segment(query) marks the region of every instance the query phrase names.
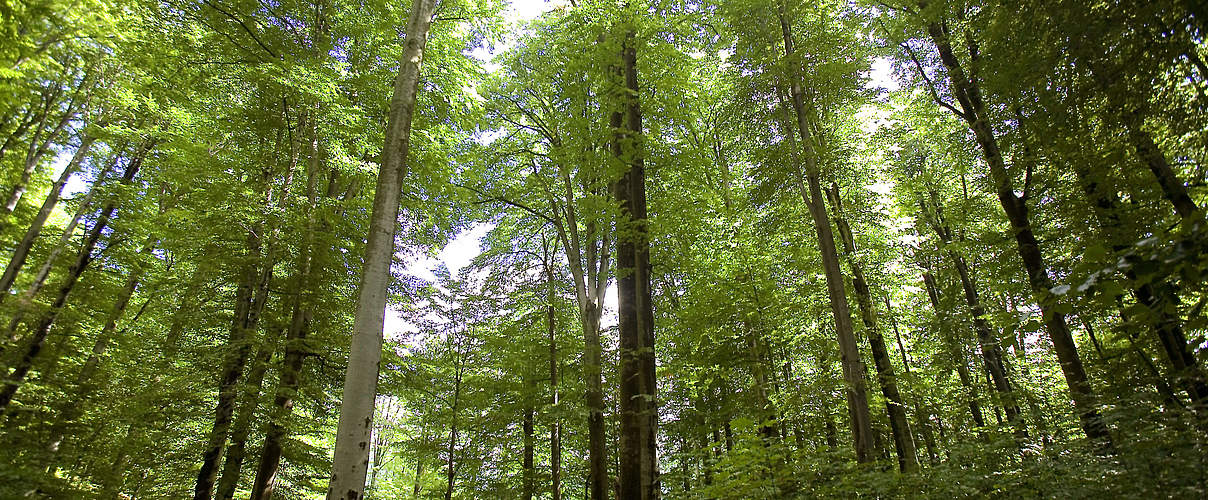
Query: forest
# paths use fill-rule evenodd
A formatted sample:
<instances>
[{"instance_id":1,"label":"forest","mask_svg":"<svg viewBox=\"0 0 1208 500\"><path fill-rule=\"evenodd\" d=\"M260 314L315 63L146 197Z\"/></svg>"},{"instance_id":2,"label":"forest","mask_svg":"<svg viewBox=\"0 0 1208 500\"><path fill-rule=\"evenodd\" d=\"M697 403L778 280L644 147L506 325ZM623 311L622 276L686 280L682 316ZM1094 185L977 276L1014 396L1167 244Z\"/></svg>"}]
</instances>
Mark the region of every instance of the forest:
<instances>
[{"instance_id":1,"label":"forest","mask_svg":"<svg viewBox=\"0 0 1208 500\"><path fill-rule=\"evenodd\" d=\"M1196 0L0 0L0 499L377 499L1206 498L1208 486L1208 6Z\"/></svg>"}]
</instances>

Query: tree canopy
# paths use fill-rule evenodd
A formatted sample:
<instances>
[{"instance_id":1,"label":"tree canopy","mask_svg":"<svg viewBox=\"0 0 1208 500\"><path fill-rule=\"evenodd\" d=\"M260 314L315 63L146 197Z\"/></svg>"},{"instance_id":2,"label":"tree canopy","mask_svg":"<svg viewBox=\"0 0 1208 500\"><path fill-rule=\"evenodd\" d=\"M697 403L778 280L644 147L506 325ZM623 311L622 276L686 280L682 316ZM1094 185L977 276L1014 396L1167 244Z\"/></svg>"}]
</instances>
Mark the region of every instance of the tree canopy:
<instances>
[{"instance_id":1,"label":"tree canopy","mask_svg":"<svg viewBox=\"0 0 1208 500\"><path fill-rule=\"evenodd\" d=\"M446 498L950 498L954 497L1199 498L1208 494L1208 112L1208 11L1198 2L714 0L415 0L404 2L217 0L0 0L0 399L0 498Z\"/></svg>"}]
</instances>

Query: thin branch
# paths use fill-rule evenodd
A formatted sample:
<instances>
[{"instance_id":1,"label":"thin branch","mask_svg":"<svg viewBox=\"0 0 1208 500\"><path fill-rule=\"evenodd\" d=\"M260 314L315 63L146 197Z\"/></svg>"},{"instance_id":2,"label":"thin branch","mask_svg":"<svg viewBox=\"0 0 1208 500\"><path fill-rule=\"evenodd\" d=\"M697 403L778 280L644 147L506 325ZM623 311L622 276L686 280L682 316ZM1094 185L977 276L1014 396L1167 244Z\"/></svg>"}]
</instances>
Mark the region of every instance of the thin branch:
<instances>
[{"instance_id":1,"label":"thin branch","mask_svg":"<svg viewBox=\"0 0 1208 500\"><path fill-rule=\"evenodd\" d=\"M906 42L898 45L905 50L914 64L920 76L926 83L930 94L933 100L939 105L947 109L959 117L966 120L969 119L966 114L955 107L941 99L936 90L934 82L929 78L916 55Z\"/></svg>"},{"instance_id":2,"label":"thin branch","mask_svg":"<svg viewBox=\"0 0 1208 500\"><path fill-rule=\"evenodd\" d=\"M523 210L549 223L555 223L553 217L543 213L523 203L512 200L500 195L493 195L474 187L450 181L450 184L468 190L477 194L484 198L478 203L498 202L518 208Z\"/></svg>"}]
</instances>

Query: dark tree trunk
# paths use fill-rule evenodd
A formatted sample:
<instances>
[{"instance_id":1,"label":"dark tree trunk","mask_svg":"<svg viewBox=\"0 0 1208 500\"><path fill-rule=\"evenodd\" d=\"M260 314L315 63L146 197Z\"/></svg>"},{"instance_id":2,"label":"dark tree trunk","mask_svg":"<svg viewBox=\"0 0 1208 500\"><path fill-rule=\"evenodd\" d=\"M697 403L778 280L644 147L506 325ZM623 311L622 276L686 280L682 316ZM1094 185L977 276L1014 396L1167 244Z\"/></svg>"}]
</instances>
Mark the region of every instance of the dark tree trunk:
<instances>
[{"instance_id":1,"label":"dark tree trunk","mask_svg":"<svg viewBox=\"0 0 1208 500\"><path fill-rule=\"evenodd\" d=\"M828 294L834 318L844 378L847 403L857 461L862 463L875 461L875 455L865 378L866 371L857 344L833 235L825 208L820 181L817 152L812 149L812 137L798 76L791 78L789 91L792 107L797 120L797 131L801 136L806 167L803 173L808 185L808 191L798 182L814 223L826 278ZM786 57L791 57L795 53L791 25L781 4L778 9Z\"/></svg>"},{"instance_id":2,"label":"dark tree trunk","mask_svg":"<svg viewBox=\"0 0 1208 500\"><path fill-rule=\"evenodd\" d=\"M939 298L937 285L933 276L930 271L925 271L923 277L928 296L940 324L941 335L954 361L960 382L967 392L968 406L975 425L980 428L985 426L985 420L978 399L978 394L976 388L971 381L971 377L964 359L963 350L957 342L951 333L946 312L942 307Z\"/></svg>"},{"instance_id":3,"label":"dark tree trunk","mask_svg":"<svg viewBox=\"0 0 1208 500\"><path fill-rule=\"evenodd\" d=\"M837 184L832 184L829 194L831 207L834 214L833 220L838 230L852 274L852 281L865 330L868 334L870 345L878 375L877 380L886 400L887 414L901 472L914 472L918 470L917 452L909 422L904 401L898 388L896 375L883 338L877 324L875 307L870 289L860 263L855 260L854 236L844 214Z\"/></svg>"},{"instance_id":4,"label":"dark tree trunk","mask_svg":"<svg viewBox=\"0 0 1208 500\"><path fill-rule=\"evenodd\" d=\"M259 400L263 385L264 378L272 357L276 341L275 339L266 339L254 358L252 369L249 373L245 384L243 398L239 405L238 413L232 425L231 444L226 454L221 476L217 489L217 499L222 500L232 500L239 483L243 463L246 457L246 446L259 405Z\"/></svg>"},{"instance_id":5,"label":"dark tree trunk","mask_svg":"<svg viewBox=\"0 0 1208 500\"><path fill-rule=\"evenodd\" d=\"M638 97L636 36L628 27L622 43L621 68L626 90L623 111L615 112L611 120L617 131L612 144L613 155L629 166L628 170L616 185L616 199L620 202L622 215L618 218L617 257L618 322L620 345L620 414L619 487L618 500L656 500L659 493L655 435L658 415L655 397L653 314L651 300L644 161L641 144L642 118Z\"/></svg>"},{"instance_id":6,"label":"dark tree trunk","mask_svg":"<svg viewBox=\"0 0 1208 500\"><path fill-rule=\"evenodd\" d=\"M247 236L248 256L251 261L243 266L235 297L234 312L227 345L227 350L218 386L218 396L214 420L207 441L195 487L194 500L209 500L213 497L215 482L219 473L218 466L226 448L238 395L239 381L242 376L250 353L250 349L265 303L274 265L271 241L262 257L262 234L265 228L259 223ZM272 192L270 188L266 193L266 205L272 202Z\"/></svg>"},{"instance_id":7,"label":"dark tree trunk","mask_svg":"<svg viewBox=\"0 0 1208 500\"><path fill-rule=\"evenodd\" d=\"M995 186L995 191L1009 222L1017 244L1017 248L1033 293L1037 297L1044 321L1084 431L1091 440L1105 452L1114 452L1111 436L1096 407L1096 397L1088 380L1064 314L1055 307L1057 299L1050 290L1053 284L1037 240L1033 232L1026 198L1016 195L984 105L977 81L969 79L952 49L946 23L932 22L927 27L928 34L938 51L949 78L952 90L963 110L961 117L965 120L981 148Z\"/></svg>"},{"instance_id":8,"label":"dark tree trunk","mask_svg":"<svg viewBox=\"0 0 1208 500\"><path fill-rule=\"evenodd\" d=\"M85 237L84 244L78 254L75 262L70 268L49 311L44 314L34 329L25 352L12 369L5 381L3 389L0 389L0 415L5 413L14 396L24 382L27 375L40 352L50 331L58 317L65 307L68 297L83 273L94 259L94 250L117 207L118 200L114 199L107 203L101 211L99 217ZM145 157L155 143L148 140L137 156L127 162L121 181L123 185L129 185L140 168Z\"/></svg>"}]
</instances>

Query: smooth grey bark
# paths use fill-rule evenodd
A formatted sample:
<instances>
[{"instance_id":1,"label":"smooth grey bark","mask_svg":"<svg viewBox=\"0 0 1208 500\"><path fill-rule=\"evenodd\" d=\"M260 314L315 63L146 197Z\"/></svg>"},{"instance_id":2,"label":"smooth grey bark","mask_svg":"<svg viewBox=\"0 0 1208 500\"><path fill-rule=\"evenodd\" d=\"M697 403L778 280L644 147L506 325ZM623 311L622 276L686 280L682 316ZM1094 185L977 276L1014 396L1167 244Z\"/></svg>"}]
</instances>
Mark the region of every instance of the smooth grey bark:
<instances>
[{"instance_id":1,"label":"smooth grey bark","mask_svg":"<svg viewBox=\"0 0 1208 500\"><path fill-rule=\"evenodd\" d=\"M406 172L413 112L417 94L421 62L438 0L414 0L409 17L399 73L394 84L389 110L381 163L371 212L369 232L365 249L365 261L359 286L348 365L345 374L332 468L327 495L327 500L356 500L362 498L367 470L369 437L372 425L380 364L387 289L391 279L390 266L394 253L403 178Z\"/></svg>"}]
</instances>

